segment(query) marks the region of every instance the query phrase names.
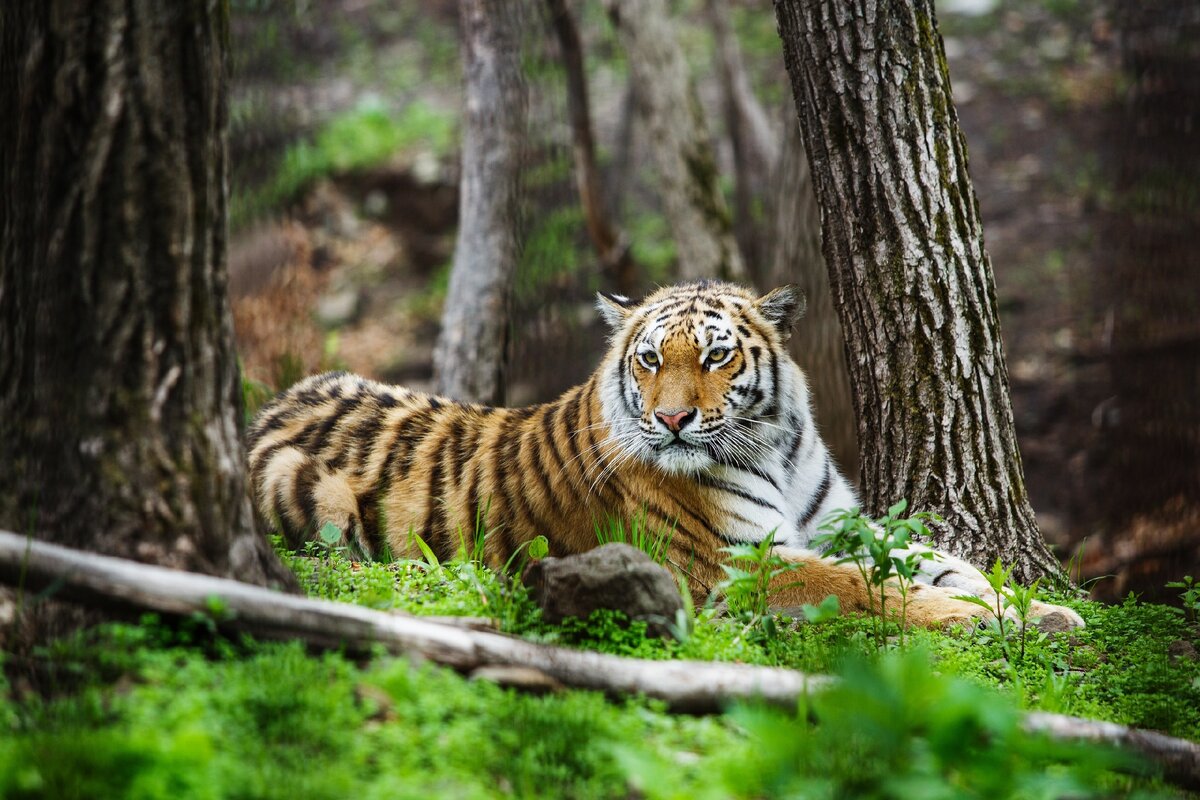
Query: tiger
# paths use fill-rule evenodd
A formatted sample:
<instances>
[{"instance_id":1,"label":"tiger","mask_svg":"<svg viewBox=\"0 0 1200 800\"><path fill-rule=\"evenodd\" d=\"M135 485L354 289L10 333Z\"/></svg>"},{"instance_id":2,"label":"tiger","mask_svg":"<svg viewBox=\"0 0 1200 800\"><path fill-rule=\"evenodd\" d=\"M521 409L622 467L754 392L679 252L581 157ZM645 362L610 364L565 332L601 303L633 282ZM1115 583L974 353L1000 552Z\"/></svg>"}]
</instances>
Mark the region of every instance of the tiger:
<instances>
[{"instance_id":1,"label":"tiger","mask_svg":"<svg viewBox=\"0 0 1200 800\"><path fill-rule=\"evenodd\" d=\"M702 281L661 288L640 301L601 293L596 304L610 331L609 347L593 375L552 402L517 409L462 402L335 371L303 379L263 407L248 432L248 466L257 507L265 518L276 522L293 548L332 524L345 544L366 556L421 557L424 548L443 561L454 557L477 531L484 530L483 557L490 566L503 569L532 539L544 535L550 556L574 555L598 546L597 528L607 520L639 520L647 530L669 531L666 562L682 577L698 603L710 597L723 577L729 547L771 540L771 552L799 569L771 583L771 607L792 612L835 595L843 612L871 612L871 589L857 568L812 549L822 521L835 511L860 505L852 484L838 471L813 421L805 376L785 347L804 304L796 286L780 287L762 296L728 282ZM975 619L986 612L960 595L992 596L985 576L960 558L926 551L907 599L907 623L933 628ZM1060 613L1072 626L1084 623L1072 609L1040 603L1034 614ZM898 606L899 586L885 588Z\"/></svg>"}]
</instances>

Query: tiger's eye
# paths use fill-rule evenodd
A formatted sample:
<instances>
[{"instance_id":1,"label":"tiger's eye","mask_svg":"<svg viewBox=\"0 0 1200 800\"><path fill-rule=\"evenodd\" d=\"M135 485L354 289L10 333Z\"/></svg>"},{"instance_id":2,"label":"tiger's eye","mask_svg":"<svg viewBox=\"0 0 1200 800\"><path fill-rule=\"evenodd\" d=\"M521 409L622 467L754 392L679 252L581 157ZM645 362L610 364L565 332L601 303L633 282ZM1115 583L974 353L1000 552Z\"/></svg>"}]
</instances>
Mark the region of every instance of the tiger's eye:
<instances>
[{"instance_id":1,"label":"tiger's eye","mask_svg":"<svg viewBox=\"0 0 1200 800\"><path fill-rule=\"evenodd\" d=\"M651 367L657 366L659 362L658 354L652 351L649 351L641 354L641 359L644 365Z\"/></svg>"},{"instance_id":2,"label":"tiger's eye","mask_svg":"<svg viewBox=\"0 0 1200 800\"><path fill-rule=\"evenodd\" d=\"M714 348L708 352L706 360L708 364L715 365L724 361L730 352L728 348Z\"/></svg>"}]
</instances>

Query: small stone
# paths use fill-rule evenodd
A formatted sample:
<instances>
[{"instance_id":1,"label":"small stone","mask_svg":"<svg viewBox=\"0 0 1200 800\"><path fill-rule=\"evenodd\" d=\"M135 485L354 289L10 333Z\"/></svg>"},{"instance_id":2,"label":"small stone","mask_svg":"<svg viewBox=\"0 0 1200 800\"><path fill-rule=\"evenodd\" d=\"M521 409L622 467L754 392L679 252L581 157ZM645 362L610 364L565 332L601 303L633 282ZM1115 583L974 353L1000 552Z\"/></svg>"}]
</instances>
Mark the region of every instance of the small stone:
<instances>
[{"instance_id":1,"label":"small stone","mask_svg":"<svg viewBox=\"0 0 1200 800\"><path fill-rule=\"evenodd\" d=\"M1073 630L1077 627L1071 619L1060 612L1054 611L1043 615L1035 626L1044 633L1049 634L1061 633Z\"/></svg>"},{"instance_id":2,"label":"small stone","mask_svg":"<svg viewBox=\"0 0 1200 800\"><path fill-rule=\"evenodd\" d=\"M388 208L388 197L381 191L377 190L373 190L368 193L363 202L363 209L366 214L373 217L380 217L384 215Z\"/></svg>"},{"instance_id":3,"label":"small stone","mask_svg":"<svg viewBox=\"0 0 1200 800\"><path fill-rule=\"evenodd\" d=\"M1194 644L1186 640L1175 640L1168 647L1168 655L1172 660L1185 659L1191 661L1195 661L1200 660L1200 654Z\"/></svg>"},{"instance_id":4,"label":"small stone","mask_svg":"<svg viewBox=\"0 0 1200 800\"><path fill-rule=\"evenodd\" d=\"M330 328L342 327L354 321L357 317L361 309L361 295L357 287L348 287L340 291L322 297L317 301L316 314L319 322L324 326Z\"/></svg>"},{"instance_id":5,"label":"small stone","mask_svg":"<svg viewBox=\"0 0 1200 800\"><path fill-rule=\"evenodd\" d=\"M568 617L587 618L594 610L607 609L621 611L632 620L647 621L647 632L660 637L669 633L666 622L675 620L677 612L684 607L678 587L671 573L637 548L621 543L611 543L582 554L559 558L546 558L534 563L526 570L523 580L542 609L544 618L554 625Z\"/></svg>"},{"instance_id":6,"label":"small stone","mask_svg":"<svg viewBox=\"0 0 1200 800\"><path fill-rule=\"evenodd\" d=\"M394 703L390 694L380 687L369 684L361 683L354 687L354 697L357 704L373 709L368 718L379 721L387 721L395 719Z\"/></svg>"}]
</instances>

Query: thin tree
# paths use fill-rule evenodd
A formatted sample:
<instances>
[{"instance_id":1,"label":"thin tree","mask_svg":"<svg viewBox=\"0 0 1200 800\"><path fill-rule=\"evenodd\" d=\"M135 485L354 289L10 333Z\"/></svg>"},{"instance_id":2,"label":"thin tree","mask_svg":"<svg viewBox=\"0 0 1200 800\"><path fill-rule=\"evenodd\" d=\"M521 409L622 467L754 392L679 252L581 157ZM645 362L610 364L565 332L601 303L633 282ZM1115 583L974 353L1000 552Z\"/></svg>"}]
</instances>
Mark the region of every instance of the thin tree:
<instances>
[{"instance_id":1,"label":"thin tree","mask_svg":"<svg viewBox=\"0 0 1200 800\"><path fill-rule=\"evenodd\" d=\"M764 289L768 288L764 275L772 244L767 228L769 224L759 210L758 204L764 197L764 189L769 186L780 157L780 141L767 112L755 95L726 0L706 0L706 14L713 32L716 50L716 64L723 97L725 125L733 156L734 200L734 232L750 277Z\"/></svg>"},{"instance_id":2,"label":"thin tree","mask_svg":"<svg viewBox=\"0 0 1200 800\"><path fill-rule=\"evenodd\" d=\"M39 0L9 0L0 9L0 444L0 525L60 544L259 583L288 582L290 575L255 528L244 477L241 390L226 291L227 3L124 0L91 3Z\"/></svg>"},{"instance_id":3,"label":"thin tree","mask_svg":"<svg viewBox=\"0 0 1200 800\"><path fill-rule=\"evenodd\" d=\"M949 74L931 0L775 0L777 20L823 218L823 248L847 343L848 363L858 422L863 497L873 512L903 497L915 508L936 511L946 519L934 532L940 546L980 566L999 556L1015 566L1018 579L1061 574L1061 567L1044 544L1027 496L1015 432L990 263L984 248L978 207L968 174L965 142L951 98Z\"/></svg>"},{"instance_id":4,"label":"thin tree","mask_svg":"<svg viewBox=\"0 0 1200 800\"><path fill-rule=\"evenodd\" d=\"M465 82L459 228L440 334L434 356L436 391L463 400L499 404L504 401L504 370L511 286L520 255L520 178L522 170L522 142L526 132L527 90L520 65L522 0L463 0L459 3Z\"/></svg>"},{"instance_id":5,"label":"thin tree","mask_svg":"<svg viewBox=\"0 0 1200 800\"><path fill-rule=\"evenodd\" d=\"M629 242L613 221L603 188L599 166L597 162L582 42L575 20L564 0L546 0L552 26L558 42L566 83L568 108L572 131L576 181L587 230L602 266L618 292L632 297L637 292L638 270L633 260Z\"/></svg>"},{"instance_id":6,"label":"thin tree","mask_svg":"<svg viewBox=\"0 0 1200 800\"><path fill-rule=\"evenodd\" d=\"M733 234L732 220L719 187L716 163L706 123L665 0L603 0L628 60L631 77L637 88L639 109L656 171L656 183L676 245L680 275L685 278L721 277L727 279L744 279L745 266Z\"/></svg>"}]
</instances>

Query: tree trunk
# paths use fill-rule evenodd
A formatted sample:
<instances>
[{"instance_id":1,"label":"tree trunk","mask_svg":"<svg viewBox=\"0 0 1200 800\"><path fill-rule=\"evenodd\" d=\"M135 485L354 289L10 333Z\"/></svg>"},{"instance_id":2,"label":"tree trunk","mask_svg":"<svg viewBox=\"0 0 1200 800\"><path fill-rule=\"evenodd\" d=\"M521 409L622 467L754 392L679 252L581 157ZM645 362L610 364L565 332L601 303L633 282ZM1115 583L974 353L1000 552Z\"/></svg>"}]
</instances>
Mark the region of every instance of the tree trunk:
<instances>
[{"instance_id":1,"label":"tree trunk","mask_svg":"<svg viewBox=\"0 0 1200 800\"><path fill-rule=\"evenodd\" d=\"M863 492L866 506L875 512L904 496L913 508L937 512L946 519L934 532L938 546L981 567L998 557L1016 566L1017 579L1062 575L1060 565L1047 550L1028 501L1015 434L990 264L984 248L977 202L967 173L966 146L951 99L949 76L931 1L776 0L777 17L823 218L823 247L835 299L847 340L848 362L858 421Z\"/></svg>"},{"instance_id":2,"label":"tree trunk","mask_svg":"<svg viewBox=\"0 0 1200 800\"><path fill-rule=\"evenodd\" d=\"M521 0L463 0L459 3L465 82L459 228L441 330L434 357L436 391L461 400L500 404L504 402L504 371L511 286L520 255L520 178L522 170L522 143L526 133L527 93L521 65Z\"/></svg>"},{"instance_id":3,"label":"tree trunk","mask_svg":"<svg viewBox=\"0 0 1200 800\"><path fill-rule=\"evenodd\" d=\"M680 275L686 279L708 278L743 279L745 268L733 234L731 219L719 186L714 155L703 113L690 78L688 67L663 0L603 0L628 59L631 76L637 86L639 105L657 174L657 185L676 245Z\"/></svg>"},{"instance_id":4,"label":"tree trunk","mask_svg":"<svg viewBox=\"0 0 1200 800\"><path fill-rule=\"evenodd\" d=\"M241 391L226 291L227 1L115 0L83 4L66 0L8 0L0 11L0 237L0 524L64 545L261 583L294 581L257 531L245 488Z\"/></svg>"},{"instance_id":5,"label":"tree trunk","mask_svg":"<svg viewBox=\"0 0 1200 800\"><path fill-rule=\"evenodd\" d=\"M739 249L746 263L749 276L764 289L774 288L767 285L763 273L769 269L771 241L767 229L770 221L765 219L760 204L779 159L780 143L766 112L753 92L726 0L706 0L706 12L713 30L717 53L717 63L725 109L725 119L734 161L734 230Z\"/></svg>"},{"instance_id":6,"label":"tree trunk","mask_svg":"<svg viewBox=\"0 0 1200 800\"><path fill-rule=\"evenodd\" d=\"M818 429L845 475L856 476L858 472L858 443L853 401L846 364L844 339L830 289L828 273L821 251L821 215L813 189L811 173L794 107L789 100L785 133L776 165L768 212L770 255L767 265L767 285L772 286L794 283L800 287L806 299L806 309L789 342L789 351L806 374Z\"/></svg>"},{"instance_id":7,"label":"tree trunk","mask_svg":"<svg viewBox=\"0 0 1200 800\"><path fill-rule=\"evenodd\" d=\"M637 290L638 272L630 250L629 243L613 222L603 189L596 157L587 81L581 40L575 21L564 0L546 0L558 43L566 81L568 106L572 130L576 181L588 233L603 267L618 293L632 297Z\"/></svg>"}]
</instances>

